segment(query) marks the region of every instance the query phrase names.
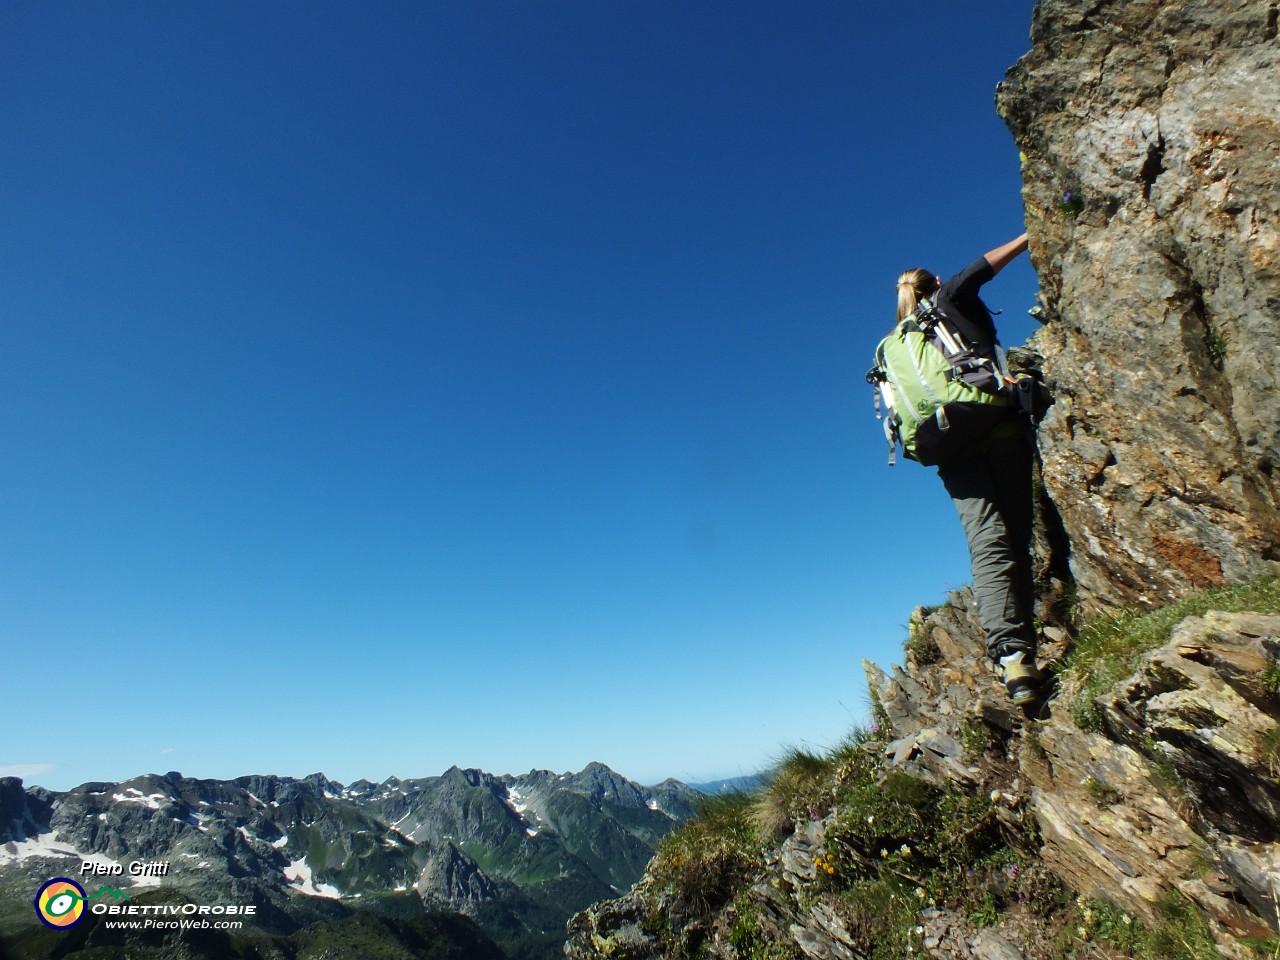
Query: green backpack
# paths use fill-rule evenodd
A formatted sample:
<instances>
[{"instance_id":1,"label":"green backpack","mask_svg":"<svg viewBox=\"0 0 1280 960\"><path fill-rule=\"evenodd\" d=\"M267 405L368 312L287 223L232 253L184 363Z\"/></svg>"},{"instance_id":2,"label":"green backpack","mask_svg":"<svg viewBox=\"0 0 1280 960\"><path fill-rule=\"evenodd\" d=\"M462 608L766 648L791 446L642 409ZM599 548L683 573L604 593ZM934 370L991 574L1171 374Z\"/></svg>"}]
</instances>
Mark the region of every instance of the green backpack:
<instances>
[{"instance_id":1,"label":"green backpack","mask_svg":"<svg viewBox=\"0 0 1280 960\"><path fill-rule=\"evenodd\" d=\"M877 347L874 365L866 377L875 390L877 418L881 417L881 403L886 409L883 417L885 434L889 444L889 466L894 464L899 443L905 457L932 466L961 453L988 435L993 426L1017 417L1016 391L1002 364L978 355L926 297Z\"/></svg>"}]
</instances>

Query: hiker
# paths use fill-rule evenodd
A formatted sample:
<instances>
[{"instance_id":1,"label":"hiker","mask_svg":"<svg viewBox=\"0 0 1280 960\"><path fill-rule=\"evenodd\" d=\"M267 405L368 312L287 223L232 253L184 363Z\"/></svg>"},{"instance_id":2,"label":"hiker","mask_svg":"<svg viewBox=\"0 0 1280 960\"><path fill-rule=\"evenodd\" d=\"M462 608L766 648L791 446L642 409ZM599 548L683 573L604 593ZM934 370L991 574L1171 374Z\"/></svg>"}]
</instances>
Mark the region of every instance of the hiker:
<instances>
[{"instance_id":1,"label":"hiker","mask_svg":"<svg viewBox=\"0 0 1280 960\"><path fill-rule=\"evenodd\" d=\"M969 543L975 601L989 652L1015 704L1034 702L1041 676L1036 666L1037 636L1033 621L1033 579L1030 553L1033 528L1032 487L1032 450L1025 419L1017 417L1015 404L985 421L975 434L953 428L958 419L952 415L949 436L964 443L959 449L949 449L935 460L939 474L959 513ZM977 358L996 374L992 380L1010 385L991 314L978 296L979 289L1028 247L1026 233L990 251L947 282L923 269L908 270L898 278L898 321L927 312L931 303Z\"/></svg>"}]
</instances>

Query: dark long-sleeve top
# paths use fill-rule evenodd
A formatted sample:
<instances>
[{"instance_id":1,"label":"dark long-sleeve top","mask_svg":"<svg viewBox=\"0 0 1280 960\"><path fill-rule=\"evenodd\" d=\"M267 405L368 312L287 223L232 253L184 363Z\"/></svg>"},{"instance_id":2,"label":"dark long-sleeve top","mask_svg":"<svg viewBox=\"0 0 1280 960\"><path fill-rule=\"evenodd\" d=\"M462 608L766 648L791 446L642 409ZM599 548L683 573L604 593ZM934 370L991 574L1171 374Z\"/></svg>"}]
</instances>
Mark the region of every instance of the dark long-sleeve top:
<instances>
[{"instance_id":1,"label":"dark long-sleeve top","mask_svg":"<svg viewBox=\"0 0 1280 960\"><path fill-rule=\"evenodd\" d=\"M935 305L958 329L973 349L989 359L995 359L995 348L999 342L995 326L990 312L977 293L981 286L993 278L995 273L985 257L980 257L962 271L945 282L934 297Z\"/></svg>"}]
</instances>

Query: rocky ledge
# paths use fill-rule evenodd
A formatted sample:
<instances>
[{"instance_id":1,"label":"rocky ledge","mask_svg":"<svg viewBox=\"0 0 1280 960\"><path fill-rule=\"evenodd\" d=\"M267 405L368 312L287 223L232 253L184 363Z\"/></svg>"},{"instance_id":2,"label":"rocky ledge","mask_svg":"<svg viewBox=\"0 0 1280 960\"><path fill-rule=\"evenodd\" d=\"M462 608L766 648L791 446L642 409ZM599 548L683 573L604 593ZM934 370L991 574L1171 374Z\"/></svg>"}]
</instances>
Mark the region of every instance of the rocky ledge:
<instances>
[{"instance_id":1,"label":"rocky ledge","mask_svg":"<svg viewBox=\"0 0 1280 960\"><path fill-rule=\"evenodd\" d=\"M1175 627L1169 643L1143 655L1132 674L1076 711L1068 709L1080 691L1067 687L1037 718L1020 720L992 684L977 690L966 678L982 668L982 654L963 603L917 620L918 641L945 652L944 663L921 667L908 658L908 668L887 674L870 664L866 669L897 737L889 744L890 761L928 779L972 790L990 790L1009 829L1017 830L1029 814L1039 833L1034 854L1071 890L1084 897L1105 899L1152 923L1158 922L1157 907L1171 892L1181 894L1210 917L1221 949L1235 955L1237 939L1267 939L1279 931L1275 892L1280 880L1280 696L1275 689L1280 642L1280 617L1245 613L1190 616ZM998 753L965 760L962 744L975 716L1004 744Z\"/></svg>"}]
</instances>

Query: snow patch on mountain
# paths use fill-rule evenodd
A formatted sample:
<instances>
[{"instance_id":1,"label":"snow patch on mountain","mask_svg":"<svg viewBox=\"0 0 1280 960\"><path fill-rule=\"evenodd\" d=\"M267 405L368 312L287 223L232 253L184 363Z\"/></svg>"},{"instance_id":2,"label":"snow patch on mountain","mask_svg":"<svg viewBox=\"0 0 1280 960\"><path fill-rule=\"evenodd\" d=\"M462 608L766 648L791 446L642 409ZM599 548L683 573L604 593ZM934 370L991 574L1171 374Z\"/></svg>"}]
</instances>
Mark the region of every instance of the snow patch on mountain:
<instances>
[{"instance_id":1,"label":"snow patch on mountain","mask_svg":"<svg viewBox=\"0 0 1280 960\"><path fill-rule=\"evenodd\" d=\"M524 802L527 798L514 787L509 785L507 788L506 802L517 814L523 816L524 812L528 809L528 804Z\"/></svg>"},{"instance_id":2,"label":"snow patch on mountain","mask_svg":"<svg viewBox=\"0 0 1280 960\"><path fill-rule=\"evenodd\" d=\"M303 858L293 861L283 871L285 878L291 881L290 888L309 896L338 899L343 896L342 892L332 885L315 881L305 856Z\"/></svg>"},{"instance_id":3,"label":"snow patch on mountain","mask_svg":"<svg viewBox=\"0 0 1280 960\"><path fill-rule=\"evenodd\" d=\"M527 830L530 836L534 836L541 828L543 819L539 811L533 806L534 800L529 796L520 792L514 785L508 783L506 790L505 803L518 817L532 828Z\"/></svg>"},{"instance_id":4,"label":"snow patch on mountain","mask_svg":"<svg viewBox=\"0 0 1280 960\"><path fill-rule=\"evenodd\" d=\"M158 810L161 802L173 799L164 794L158 793L144 796L138 788L129 788L123 793L116 793L112 795L112 799L117 802L135 802L145 804L149 809Z\"/></svg>"},{"instance_id":5,"label":"snow patch on mountain","mask_svg":"<svg viewBox=\"0 0 1280 960\"><path fill-rule=\"evenodd\" d=\"M39 858L52 859L71 859L94 864L114 867L119 866L116 861L101 854L95 853L86 854L76 849L72 844L57 840L54 830L19 841L10 841L0 845L0 865Z\"/></svg>"}]
</instances>

